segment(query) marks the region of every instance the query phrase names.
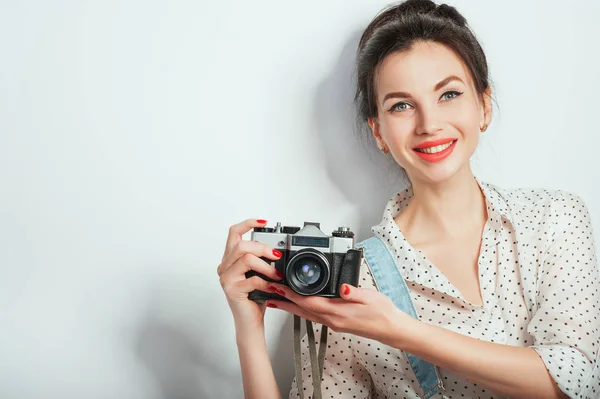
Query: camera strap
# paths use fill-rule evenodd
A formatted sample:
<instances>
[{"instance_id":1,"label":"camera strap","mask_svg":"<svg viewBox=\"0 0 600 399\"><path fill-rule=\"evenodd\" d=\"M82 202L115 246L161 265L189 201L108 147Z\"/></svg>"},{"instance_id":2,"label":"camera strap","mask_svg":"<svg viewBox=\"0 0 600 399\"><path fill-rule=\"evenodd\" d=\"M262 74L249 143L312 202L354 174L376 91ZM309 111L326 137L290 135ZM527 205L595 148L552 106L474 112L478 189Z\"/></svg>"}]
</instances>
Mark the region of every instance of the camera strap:
<instances>
[{"instance_id":1,"label":"camera strap","mask_svg":"<svg viewBox=\"0 0 600 399\"><path fill-rule=\"evenodd\" d=\"M317 357L316 342L312 322L305 319L307 335L309 343L309 353L312 372L313 392L312 399L322 399L321 384L328 332L328 326L322 325L319 344L318 359ZM294 360L297 388L301 399L304 399L304 395L302 373L301 346L301 318L294 314Z\"/></svg>"}]
</instances>

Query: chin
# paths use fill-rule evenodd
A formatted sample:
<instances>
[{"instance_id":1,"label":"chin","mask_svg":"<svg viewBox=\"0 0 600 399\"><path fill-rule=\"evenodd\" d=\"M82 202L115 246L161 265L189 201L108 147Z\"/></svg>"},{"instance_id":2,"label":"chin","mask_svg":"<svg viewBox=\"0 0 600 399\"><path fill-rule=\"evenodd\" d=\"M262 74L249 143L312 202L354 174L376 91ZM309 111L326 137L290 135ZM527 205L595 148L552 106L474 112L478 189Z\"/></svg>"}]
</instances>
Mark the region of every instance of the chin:
<instances>
[{"instance_id":1,"label":"chin","mask_svg":"<svg viewBox=\"0 0 600 399\"><path fill-rule=\"evenodd\" d=\"M412 182L416 179L428 184L440 184L449 181L453 178L469 170L469 161L456 158L457 159L447 159L441 162L425 165L421 162L414 166L413 170L407 172Z\"/></svg>"}]
</instances>

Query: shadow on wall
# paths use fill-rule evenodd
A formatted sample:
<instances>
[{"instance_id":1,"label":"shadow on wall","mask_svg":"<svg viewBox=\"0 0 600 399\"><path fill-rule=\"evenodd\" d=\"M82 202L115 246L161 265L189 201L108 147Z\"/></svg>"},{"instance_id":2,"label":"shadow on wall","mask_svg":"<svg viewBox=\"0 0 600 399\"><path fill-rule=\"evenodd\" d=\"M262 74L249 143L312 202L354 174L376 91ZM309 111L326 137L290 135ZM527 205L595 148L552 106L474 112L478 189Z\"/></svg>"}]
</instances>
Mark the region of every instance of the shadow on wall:
<instances>
[{"instance_id":1,"label":"shadow on wall","mask_svg":"<svg viewBox=\"0 0 600 399\"><path fill-rule=\"evenodd\" d=\"M393 194L406 186L402 173L393 159L380 153L375 144L362 146L355 133L355 110L353 104L355 85L353 77L355 52L361 35L355 33L343 49L334 69L319 86L314 105L315 133L320 139L325 152L327 172L331 181L358 210L359 226L350 226L355 233L357 242L371 235L370 227L380 222L384 205ZM208 322L194 328L190 333L189 326L163 320L158 309L152 309L139 328L136 351L139 358L155 380L161 394L161 399L242 398L240 373L235 374L221 362L211 346L217 333ZM283 397L287 397L294 376L293 359L293 316L289 314L278 335L280 341L271 356L274 372ZM186 283L174 281L168 282L163 280L161 284L169 285L180 296ZM202 298L195 297L181 298L186 304L203 302ZM362 134L371 135L370 130L365 130ZM233 387L231 381L238 381Z\"/></svg>"},{"instance_id":2,"label":"shadow on wall","mask_svg":"<svg viewBox=\"0 0 600 399\"><path fill-rule=\"evenodd\" d=\"M350 202L357 207L359 214L358 226L351 226L356 235L357 242L372 235L370 227L380 222L387 200L407 186L402 171L390 154L386 155L380 153L374 140L371 131L365 123L366 128L359 132L355 124L356 112L353 101L356 84L354 74L355 64L355 55L362 31L354 33L343 49L335 68L319 86L315 100L315 133L321 139L325 153L327 171L332 183L337 186ZM358 139L357 134L366 139Z\"/></svg>"}]
</instances>

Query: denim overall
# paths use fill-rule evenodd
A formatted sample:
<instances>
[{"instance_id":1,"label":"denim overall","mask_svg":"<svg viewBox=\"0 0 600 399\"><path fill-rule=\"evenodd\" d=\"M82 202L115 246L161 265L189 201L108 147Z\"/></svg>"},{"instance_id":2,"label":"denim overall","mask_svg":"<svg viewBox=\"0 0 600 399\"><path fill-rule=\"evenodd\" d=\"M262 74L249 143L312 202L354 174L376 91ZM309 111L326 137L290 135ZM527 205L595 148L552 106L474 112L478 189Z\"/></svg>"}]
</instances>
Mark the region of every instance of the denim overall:
<instances>
[{"instance_id":1,"label":"denim overall","mask_svg":"<svg viewBox=\"0 0 600 399\"><path fill-rule=\"evenodd\" d=\"M413 317L418 319L418 316L405 281L398 268L394 260L392 255L382 240L378 237L374 236L358 243L355 246L363 249L363 255L370 269L379 291L388 296L399 309ZM428 399L444 388L436 366L421 359L407 352L405 352L413 371L417 378L425 399Z\"/></svg>"}]
</instances>

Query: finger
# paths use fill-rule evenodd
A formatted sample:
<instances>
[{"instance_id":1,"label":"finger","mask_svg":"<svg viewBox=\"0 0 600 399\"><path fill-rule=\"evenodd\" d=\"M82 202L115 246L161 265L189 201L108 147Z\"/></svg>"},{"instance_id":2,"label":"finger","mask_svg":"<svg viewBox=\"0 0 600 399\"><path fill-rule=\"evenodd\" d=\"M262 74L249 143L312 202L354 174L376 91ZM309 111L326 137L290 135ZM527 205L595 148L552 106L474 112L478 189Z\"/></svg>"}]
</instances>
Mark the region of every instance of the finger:
<instances>
[{"instance_id":1,"label":"finger","mask_svg":"<svg viewBox=\"0 0 600 399\"><path fill-rule=\"evenodd\" d=\"M274 280L283 280L284 275L274 267L258 257L249 253L248 252L232 265L229 269L233 275L243 275L250 270L254 271Z\"/></svg>"},{"instance_id":2,"label":"finger","mask_svg":"<svg viewBox=\"0 0 600 399\"><path fill-rule=\"evenodd\" d=\"M245 278L241 280L228 279L221 284L223 289L229 301L244 301L248 300L248 294L254 290L267 291L268 282L258 276L254 276L247 279Z\"/></svg>"},{"instance_id":3,"label":"finger","mask_svg":"<svg viewBox=\"0 0 600 399\"><path fill-rule=\"evenodd\" d=\"M343 283L340 288L340 297L346 301L366 304L369 300L370 296L368 290L363 289L352 286L349 284Z\"/></svg>"},{"instance_id":4,"label":"finger","mask_svg":"<svg viewBox=\"0 0 600 399\"><path fill-rule=\"evenodd\" d=\"M258 257L264 257L273 260L277 260L282 256L281 252L273 249L267 245L259 242L241 240L233 248L225 257L217 269L217 273L221 275L225 272L236 262L242 257L247 254L252 254Z\"/></svg>"},{"instance_id":5,"label":"finger","mask_svg":"<svg viewBox=\"0 0 600 399\"><path fill-rule=\"evenodd\" d=\"M244 221L234 225L230 226L227 239L223 256L224 259L228 254L239 241L241 241L243 235L255 227L262 227L266 225L267 221L263 219L248 219Z\"/></svg>"},{"instance_id":6,"label":"finger","mask_svg":"<svg viewBox=\"0 0 600 399\"><path fill-rule=\"evenodd\" d=\"M321 324L325 324L323 319L293 303L289 302L274 300L268 300L266 306L279 309L291 313L300 317L304 319L312 321Z\"/></svg>"},{"instance_id":7,"label":"finger","mask_svg":"<svg viewBox=\"0 0 600 399\"><path fill-rule=\"evenodd\" d=\"M269 292L268 287L270 283L258 276L254 276L237 282L232 285L232 289L240 293L249 293L255 290L259 290L265 292Z\"/></svg>"},{"instance_id":8,"label":"finger","mask_svg":"<svg viewBox=\"0 0 600 399\"><path fill-rule=\"evenodd\" d=\"M302 308L314 314L331 315L337 315L340 309L335 307L340 303L345 302L335 298L326 298L314 295L310 296L301 295L292 290L291 288L285 285L276 283L271 283L271 286L277 289L277 294L284 296Z\"/></svg>"}]
</instances>

